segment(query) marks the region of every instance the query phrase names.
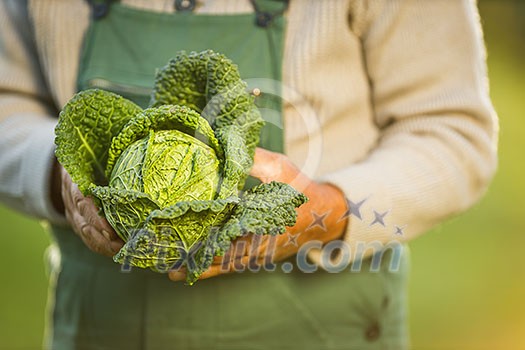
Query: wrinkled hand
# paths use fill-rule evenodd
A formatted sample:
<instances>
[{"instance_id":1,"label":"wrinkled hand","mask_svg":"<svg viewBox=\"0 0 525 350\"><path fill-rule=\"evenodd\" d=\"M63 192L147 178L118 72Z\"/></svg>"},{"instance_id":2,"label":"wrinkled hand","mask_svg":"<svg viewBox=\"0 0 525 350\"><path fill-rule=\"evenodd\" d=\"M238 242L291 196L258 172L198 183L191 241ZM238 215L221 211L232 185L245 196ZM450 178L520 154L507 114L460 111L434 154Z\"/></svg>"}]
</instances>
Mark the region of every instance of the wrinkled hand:
<instances>
[{"instance_id":1,"label":"wrinkled hand","mask_svg":"<svg viewBox=\"0 0 525 350\"><path fill-rule=\"evenodd\" d=\"M273 181L285 182L302 192L309 198L308 202L297 209L298 215L296 225L288 228L284 234L276 236L259 235L249 234L234 241L224 257L216 257L212 266L201 275L201 279L209 278L225 273L244 270L249 266L261 266L270 262L277 262L296 254L302 245L312 240L317 240L324 243L341 238L347 224L348 218L342 219L346 210L345 194L333 185L314 182L304 174L284 155L257 148L255 156L254 165L250 174L265 183ZM185 279L185 273L183 269L169 272L170 279L176 281Z\"/></svg>"},{"instance_id":2,"label":"wrinkled hand","mask_svg":"<svg viewBox=\"0 0 525 350\"><path fill-rule=\"evenodd\" d=\"M92 198L83 196L76 184L73 183L70 176L62 166L60 166L59 175L61 179L61 193L65 211L66 218L72 227L75 233L79 235L84 243L94 252L107 256L112 256L117 253L124 243L117 235L106 219L100 216Z\"/></svg>"}]
</instances>

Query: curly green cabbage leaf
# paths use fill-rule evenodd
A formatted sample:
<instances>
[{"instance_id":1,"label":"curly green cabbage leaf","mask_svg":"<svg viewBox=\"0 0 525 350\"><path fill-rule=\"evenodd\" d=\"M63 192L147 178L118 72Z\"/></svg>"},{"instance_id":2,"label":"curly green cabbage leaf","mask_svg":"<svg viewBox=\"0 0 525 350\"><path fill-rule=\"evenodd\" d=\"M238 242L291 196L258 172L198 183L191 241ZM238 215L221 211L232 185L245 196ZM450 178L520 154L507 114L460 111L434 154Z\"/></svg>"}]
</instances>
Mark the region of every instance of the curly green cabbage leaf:
<instances>
[{"instance_id":1,"label":"curly green cabbage leaf","mask_svg":"<svg viewBox=\"0 0 525 350\"><path fill-rule=\"evenodd\" d=\"M162 272L184 266L187 270L187 283L192 285L212 263L213 257L224 254L232 240L247 233L276 235L284 232L286 226L294 226L297 216L295 208L306 202L307 198L287 184L274 182L257 186L243 193L242 189L253 163L253 156L263 121L234 64L223 55L210 51L198 53L180 53L158 72L150 108L142 109L133 103L113 93L100 90L86 90L75 95L61 111L56 131L56 157L68 172L83 194L93 196L108 221L126 244L114 257L115 262Z\"/></svg>"}]
</instances>

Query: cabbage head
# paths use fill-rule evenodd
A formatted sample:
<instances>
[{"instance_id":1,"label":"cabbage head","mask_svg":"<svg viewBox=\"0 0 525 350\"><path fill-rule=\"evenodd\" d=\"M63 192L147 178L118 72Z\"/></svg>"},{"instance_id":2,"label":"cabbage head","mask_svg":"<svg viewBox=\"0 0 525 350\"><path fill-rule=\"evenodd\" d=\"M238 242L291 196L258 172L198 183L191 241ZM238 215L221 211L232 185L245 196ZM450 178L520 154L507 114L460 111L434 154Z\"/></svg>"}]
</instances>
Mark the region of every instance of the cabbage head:
<instances>
[{"instance_id":1,"label":"cabbage head","mask_svg":"<svg viewBox=\"0 0 525 350\"><path fill-rule=\"evenodd\" d=\"M223 55L210 51L198 53L180 53L158 72L149 108L143 109L132 102L114 93L95 89L79 92L62 109L55 132L56 156L84 195L92 196L102 209L103 214L126 244L114 257L115 262L162 272L183 266L187 269L187 283L192 285L211 264L213 257L224 254L232 240L247 233L276 235L284 232L286 226L294 226L296 219L295 209L308 199L287 184L275 182L259 185L247 191L242 191L252 165L255 148L259 141L259 134L264 122L235 65Z\"/></svg>"}]
</instances>

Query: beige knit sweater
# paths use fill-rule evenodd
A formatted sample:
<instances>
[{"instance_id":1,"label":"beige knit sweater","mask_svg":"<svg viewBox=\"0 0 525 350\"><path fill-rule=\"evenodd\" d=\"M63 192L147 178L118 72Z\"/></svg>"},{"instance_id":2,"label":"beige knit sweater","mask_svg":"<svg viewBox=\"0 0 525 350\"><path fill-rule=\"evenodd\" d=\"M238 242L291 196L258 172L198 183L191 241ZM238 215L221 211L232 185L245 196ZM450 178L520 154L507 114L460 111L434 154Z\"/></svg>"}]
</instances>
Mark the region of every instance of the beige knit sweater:
<instances>
[{"instance_id":1,"label":"beige knit sweater","mask_svg":"<svg viewBox=\"0 0 525 350\"><path fill-rule=\"evenodd\" d=\"M462 0L291 0L287 16L283 78L286 103L284 112L286 154L312 178L331 182L340 187L354 204L346 238L349 243L411 239L447 218L468 208L481 197L496 168L497 121L488 94L484 48L475 1ZM63 222L63 218L53 211L49 198L49 180L53 149L54 127L58 111L74 93L82 38L88 25L89 12L84 0L0 0L0 195L2 202L25 213L54 222ZM236 13L252 11L248 0L205 0L197 10L201 13ZM125 4L156 11L172 11L173 0L123 0Z\"/></svg>"}]
</instances>

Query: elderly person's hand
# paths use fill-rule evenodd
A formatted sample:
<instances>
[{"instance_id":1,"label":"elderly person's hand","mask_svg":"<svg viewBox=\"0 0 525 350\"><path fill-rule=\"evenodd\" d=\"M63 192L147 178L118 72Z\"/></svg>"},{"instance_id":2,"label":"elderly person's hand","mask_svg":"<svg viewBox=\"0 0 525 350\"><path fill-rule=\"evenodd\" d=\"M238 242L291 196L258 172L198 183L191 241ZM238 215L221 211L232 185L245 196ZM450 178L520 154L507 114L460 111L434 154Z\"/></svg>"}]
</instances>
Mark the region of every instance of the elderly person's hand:
<instances>
[{"instance_id":1,"label":"elderly person's hand","mask_svg":"<svg viewBox=\"0 0 525 350\"><path fill-rule=\"evenodd\" d=\"M324 243L341 238L347 224L348 218L343 216L346 210L346 203L344 195L339 189L329 184L315 182L299 171L285 155L268 151L258 148L255 155L254 166L250 174L263 182L278 181L287 183L308 196L309 201L297 209L298 215L296 225L287 229L284 234L277 236L258 235L250 234L234 241L229 251L222 257L216 257L212 266L202 274L201 279L213 277L221 274L263 265L269 262L277 262L296 254L302 245L312 240L316 240ZM170 279L176 281L185 279L185 270L178 270L169 272Z\"/></svg>"},{"instance_id":2,"label":"elderly person's hand","mask_svg":"<svg viewBox=\"0 0 525 350\"><path fill-rule=\"evenodd\" d=\"M112 256L117 253L124 243L117 235L106 219L100 216L92 198L83 196L76 184L73 183L70 176L62 166L56 163L55 180L60 182L53 186L60 189L63 204L63 208L67 219L75 233L79 235L83 242L94 252L107 256Z\"/></svg>"}]
</instances>

